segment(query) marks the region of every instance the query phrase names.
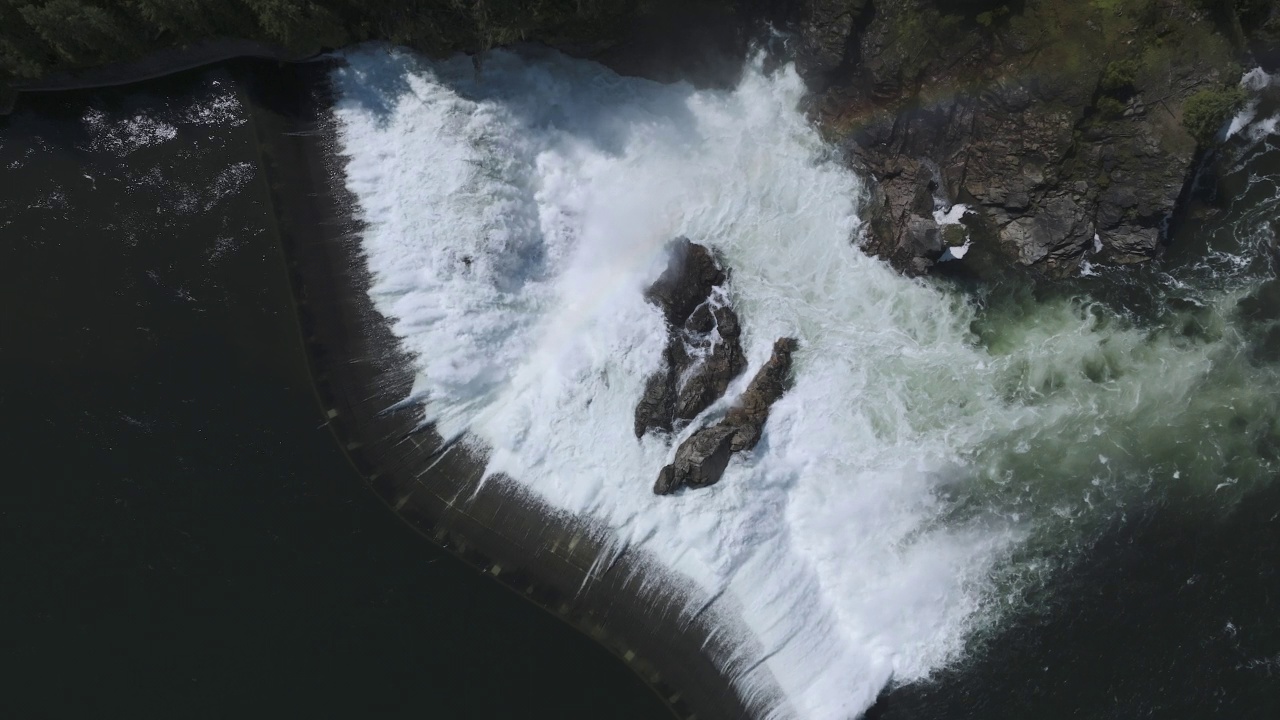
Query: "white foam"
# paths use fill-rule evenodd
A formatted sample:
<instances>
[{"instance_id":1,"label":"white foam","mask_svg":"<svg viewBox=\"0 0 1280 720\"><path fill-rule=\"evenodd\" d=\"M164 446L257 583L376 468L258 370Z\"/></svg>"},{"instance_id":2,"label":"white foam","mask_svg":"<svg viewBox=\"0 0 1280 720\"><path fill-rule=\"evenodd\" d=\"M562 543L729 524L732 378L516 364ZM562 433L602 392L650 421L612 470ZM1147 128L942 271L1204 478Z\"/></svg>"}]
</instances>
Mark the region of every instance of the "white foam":
<instances>
[{"instance_id":1,"label":"white foam","mask_svg":"<svg viewBox=\"0 0 1280 720\"><path fill-rule=\"evenodd\" d=\"M1277 134L1280 124L1280 114L1276 114L1261 120L1254 121L1248 128L1248 137L1251 142L1258 142L1269 136Z\"/></svg>"},{"instance_id":2,"label":"white foam","mask_svg":"<svg viewBox=\"0 0 1280 720\"><path fill-rule=\"evenodd\" d=\"M595 65L551 56L534 62L499 53L489 57L481 77L466 59L431 65L380 49L353 53L338 75L340 137L348 155L347 178L368 224L364 245L375 282L373 298L420 363L419 399L445 433L465 433L491 449L492 470L505 470L553 505L607 523L618 537L700 586L694 607L711 596L746 627L737 659L717 659L749 695L777 682L776 715L847 718L864 709L886 682L919 679L960 655L967 635L991 620L1011 589L992 590L993 573L1043 574L1070 540L1026 553L1032 560L1002 566L1001 559L1028 532L1041 539L1043 527L1078 529L1124 505L1158 474L1228 502L1274 470L1255 456L1257 437L1237 429L1243 410L1274 428L1276 374L1248 363L1248 336L1229 328L1235 303L1261 281L1246 275L1211 292L1184 288L1217 340L1189 343L1178 321L1156 333L1087 302L1043 300L1003 316L975 315L962 296L899 275L850 246L859 179L839 164L797 110L802 84L789 68L769 78L752 66L735 92L711 92L620 78ZM648 491L673 443L630 437L632 408L662 346L662 319L639 295L663 265L663 243L678 233L716 247L732 270L731 299L739 308L753 370L782 333L800 337L795 388L779 402L757 450L732 461L721 485L660 499ZM1225 458L1250 479L1218 489Z\"/></svg>"},{"instance_id":3,"label":"white foam","mask_svg":"<svg viewBox=\"0 0 1280 720\"><path fill-rule=\"evenodd\" d=\"M1241 87L1254 92L1259 92L1272 84L1274 80L1273 76L1260 67L1257 67L1245 72L1242 76L1240 83Z\"/></svg>"},{"instance_id":4,"label":"white foam","mask_svg":"<svg viewBox=\"0 0 1280 720\"><path fill-rule=\"evenodd\" d=\"M939 262L943 262L963 259L968 253L972 245L972 239L967 237L965 241L962 245L948 247L944 250L943 255L939 258Z\"/></svg>"},{"instance_id":5,"label":"white foam","mask_svg":"<svg viewBox=\"0 0 1280 720\"><path fill-rule=\"evenodd\" d=\"M967 205L958 203L945 210L938 208L933 213L933 219L941 227L952 225L961 225L962 218L970 211ZM965 241L962 245L947 247L938 262L944 262L963 259L972 246L972 239L966 236Z\"/></svg>"},{"instance_id":6,"label":"white foam","mask_svg":"<svg viewBox=\"0 0 1280 720\"><path fill-rule=\"evenodd\" d=\"M221 81L216 79L209 81L209 90L204 96L200 97L181 110L178 116L179 122L199 126L222 126L237 127L247 122L247 115L238 96L233 88L225 87Z\"/></svg>"},{"instance_id":7,"label":"white foam","mask_svg":"<svg viewBox=\"0 0 1280 720\"><path fill-rule=\"evenodd\" d=\"M176 138L177 128L170 123L150 117L141 113L116 121L110 121L104 112L95 108L87 111L81 119L92 137L89 146L91 150L110 152L122 157L142 148L161 144Z\"/></svg>"},{"instance_id":8,"label":"white foam","mask_svg":"<svg viewBox=\"0 0 1280 720\"><path fill-rule=\"evenodd\" d=\"M1257 107L1256 101L1248 103L1233 117L1228 126L1225 137L1230 138L1236 135L1241 130L1249 126L1253 121L1256 115Z\"/></svg>"},{"instance_id":9,"label":"white foam","mask_svg":"<svg viewBox=\"0 0 1280 720\"><path fill-rule=\"evenodd\" d=\"M947 210L938 209L933 212L934 221L940 226L953 225L960 225L962 219L969 211L968 205L958 203L953 205Z\"/></svg>"},{"instance_id":10,"label":"white foam","mask_svg":"<svg viewBox=\"0 0 1280 720\"><path fill-rule=\"evenodd\" d=\"M647 552L738 615L756 652L737 681L750 693L777 682L776 715L847 719L867 708L887 682L922 678L961 654L967 634L986 616L992 569L1021 537L1015 522L991 516L951 518L944 497L975 445L1028 416L1001 396L996 367L970 340L971 310L961 298L899 275L854 247L861 182L831 154L797 108L804 86L791 67L767 77L755 62L735 91L703 91L618 77L602 67L553 55L530 61L502 51L487 56L481 75L465 57L432 65L399 51L376 48L350 52L334 77L341 96L335 107L349 184L368 228L363 241L375 283L371 294L421 368L416 395L444 435L466 434L489 449L490 472L506 472L558 508L604 521L624 544ZM736 394L783 334L800 338L794 388L776 404L759 448L732 461L720 485L661 499L650 488L676 443L632 434L632 415L646 376L657 367L665 333L661 316L640 294L664 266L663 246L678 234L713 246L732 268L731 297L740 313L751 367L728 393Z\"/></svg>"},{"instance_id":11,"label":"white foam","mask_svg":"<svg viewBox=\"0 0 1280 720\"><path fill-rule=\"evenodd\" d=\"M1280 115L1273 115L1258 122L1257 117L1261 99L1257 96L1273 84L1275 77L1258 67L1244 73L1239 84L1245 90L1254 94L1229 122L1224 138L1230 138L1238 134L1247 128L1250 142L1256 142L1269 135L1275 134L1280 120Z\"/></svg>"},{"instance_id":12,"label":"white foam","mask_svg":"<svg viewBox=\"0 0 1280 720\"><path fill-rule=\"evenodd\" d=\"M251 162L239 161L222 166L217 173L200 177L194 182L160 165L150 167L146 173L131 179L130 188L145 187L164 191L160 198L160 207L163 211L179 214L208 213L223 201L239 193L256 176L256 168Z\"/></svg>"}]
</instances>

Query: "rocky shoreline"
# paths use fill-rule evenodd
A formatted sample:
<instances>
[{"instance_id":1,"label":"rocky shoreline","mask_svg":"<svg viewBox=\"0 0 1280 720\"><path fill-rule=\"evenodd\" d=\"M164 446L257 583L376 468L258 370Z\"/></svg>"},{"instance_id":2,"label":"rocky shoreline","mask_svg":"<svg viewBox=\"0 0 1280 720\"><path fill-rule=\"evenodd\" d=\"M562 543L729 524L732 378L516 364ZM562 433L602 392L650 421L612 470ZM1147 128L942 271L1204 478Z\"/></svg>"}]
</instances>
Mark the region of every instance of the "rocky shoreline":
<instances>
[{"instance_id":1,"label":"rocky shoreline","mask_svg":"<svg viewBox=\"0 0 1280 720\"><path fill-rule=\"evenodd\" d=\"M314 58L314 54L294 52L272 44L234 38L216 38L180 47L160 50L137 60L51 74L40 79L8 86L0 84L0 117L9 114L23 93L59 92L121 86L175 74L230 60L245 58L290 62L304 62Z\"/></svg>"},{"instance_id":2,"label":"rocky shoreline","mask_svg":"<svg viewBox=\"0 0 1280 720\"><path fill-rule=\"evenodd\" d=\"M813 0L787 9L786 22L796 29L796 65L814 92L814 112L825 132L873 184L863 215L869 224L864 247L910 275L928 273L954 246L974 246L962 263L979 275L1019 266L1050 277L1076 274L1083 265L1129 264L1157 258L1175 229L1184 198L1216 134L1243 100L1238 88L1244 63L1274 63L1280 11L1273 2L1208 3L1197 0L1121 0L1089 3L904 0ZM939 221L958 204L964 206L959 226Z\"/></svg>"}]
</instances>

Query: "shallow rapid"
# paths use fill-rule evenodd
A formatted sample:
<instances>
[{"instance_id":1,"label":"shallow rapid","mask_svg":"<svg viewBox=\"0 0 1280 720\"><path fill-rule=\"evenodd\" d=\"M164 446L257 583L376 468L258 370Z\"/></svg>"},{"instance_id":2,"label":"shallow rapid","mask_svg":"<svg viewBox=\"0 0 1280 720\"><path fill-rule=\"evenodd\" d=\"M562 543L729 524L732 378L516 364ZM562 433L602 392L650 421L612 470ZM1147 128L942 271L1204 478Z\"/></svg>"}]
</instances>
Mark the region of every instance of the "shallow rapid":
<instances>
[{"instance_id":1,"label":"shallow rapid","mask_svg":"<svg viewBox=\"0 0 1280 720\"><path fill-rule=\"evenodd\" d=\"M767 74L757 59L732 91L657 84L554 54L489 53L479 68L468 57L432 63L405 52L375 47L351 51L335 74L337 119L349 188L358 200L375 303L420 365L414 399L444 437L461 437L494 476L508 476L566 513L588 516L611 528L615 548L644 552L691 589L690 613L709 602L739 621L739 652L716 661L757 707L778 717L847 718L866 710L888 684L916 682L959 660L1097 531L1153 492L1190 494L1227 508L1275 472L1280 400L1274 359L1258 355L1255 330L1237 309L1275 277L1258 224L1219 228L1232 242L1177 272L1146 271L1159 311L1136 311L1115 271L1093 271L1075 287L1034 300L1019 294L969 294L940 281L907 279L857 248L862 183L802 115L803 83L789 66ZM658 367L665 332L662 316L641 294L665 266L664 245L680 234L716 249L731 272L729 292L742 320L749 367L726 395L734 398L782 335L799 338L794 388L775 405L758 448L732 460L722 482L710 489L656 498L652 481L684 436L634 438L631 417L647 376ZM721 400L700 421L724 413Z\"/></svg>"}]
</instances>

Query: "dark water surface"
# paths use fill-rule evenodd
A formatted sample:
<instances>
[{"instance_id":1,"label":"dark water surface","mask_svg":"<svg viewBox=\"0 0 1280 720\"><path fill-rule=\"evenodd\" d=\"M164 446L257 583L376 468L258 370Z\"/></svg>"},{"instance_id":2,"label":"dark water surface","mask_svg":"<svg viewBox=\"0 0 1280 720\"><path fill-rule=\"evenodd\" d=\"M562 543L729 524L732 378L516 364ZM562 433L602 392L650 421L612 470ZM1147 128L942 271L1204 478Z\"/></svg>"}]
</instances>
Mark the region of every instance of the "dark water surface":
<instances>
[{"instance_id":1,"label":"dark water surface","mask_svg":"<svg viewBox=\"0 0 1280 720\"><path fill-rule=\"evenodd\" d=\"M0 410L6 419L0 441L6 465L0 489L0 718L213 717L664 718L670 714L629 669L589 640L437 548L402 525L358 480L324 423L313 392L240 81L242 64L110 92L26 96L17 114L0 122Z\"/></svg>"}]
</instances>

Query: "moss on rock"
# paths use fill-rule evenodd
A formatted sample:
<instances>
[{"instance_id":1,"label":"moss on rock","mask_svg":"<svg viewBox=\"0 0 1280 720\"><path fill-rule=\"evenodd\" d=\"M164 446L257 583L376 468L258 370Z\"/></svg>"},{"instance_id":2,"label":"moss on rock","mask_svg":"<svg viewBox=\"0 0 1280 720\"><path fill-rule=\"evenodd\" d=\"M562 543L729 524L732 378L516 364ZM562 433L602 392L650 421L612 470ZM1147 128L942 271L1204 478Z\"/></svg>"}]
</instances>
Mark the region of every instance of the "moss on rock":
<instances>
[{"instance_id":1,"label":"moss on rock","mask_svg":"<svg viewBox=\"0 0 1280 720\"><path fill-rule=\"evenodd\" d=\"M1213 140L1221 127L1238 111L1245 101L1246 97L1243 89L1237 85L1225 88L1214 88L1201 90L1188 98L1183 109L1182 124L1200 145L1207 145Z\"/></svg>"}]
</instances>

